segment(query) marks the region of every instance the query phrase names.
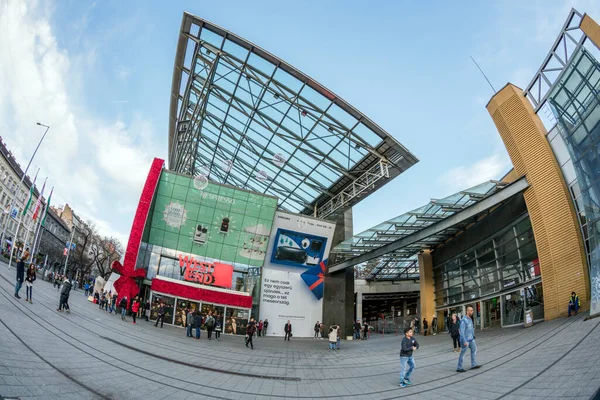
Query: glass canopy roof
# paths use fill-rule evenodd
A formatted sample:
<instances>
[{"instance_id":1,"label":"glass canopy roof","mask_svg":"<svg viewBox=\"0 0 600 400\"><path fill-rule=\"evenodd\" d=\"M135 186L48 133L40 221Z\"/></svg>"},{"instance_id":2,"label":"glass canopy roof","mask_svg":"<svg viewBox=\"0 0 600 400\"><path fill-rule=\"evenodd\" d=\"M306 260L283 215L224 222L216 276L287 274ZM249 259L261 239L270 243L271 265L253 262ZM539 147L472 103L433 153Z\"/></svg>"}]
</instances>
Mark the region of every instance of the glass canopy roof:
<instances>
[{"instance_id":1,"label":"glass canopy roof","mask_svg":"<svg viewBox=\"0 0 600 400\"><path fill-rule=\"evenodd\" d=\"M335 263L350 259L415 233L422 229L442 220L475 204L506 186L503 182L489 181L441 199L432 199L428 204L403 214L377 225L346 240L336 246L332 251L335 255ZM368 280L407 280L418 279L418 271L417 254L423 250L434 247L448 240L474 221L468 220L459 225L455 225L445 230L375 259L357 266L357 270Z\"/></svg>"},{"instance_id":2,"label":"glass canopy roof","mask_svg":"<svg viewBox=\"0 0 600 400\"><path fill-rule=\"evenodd\" d=\"M273 195L279 198L279 207L289 211L311 214L336 196L341 197L340 207L348 208L417 162L417 158L373 122L336 95L290 65L242 38L202 19L185 13L179 39L173 77L169 135L169 169L207 179ZM366 177L366 183L358 196L344 196L348 188Z\"/></svg>"}]
</instances>

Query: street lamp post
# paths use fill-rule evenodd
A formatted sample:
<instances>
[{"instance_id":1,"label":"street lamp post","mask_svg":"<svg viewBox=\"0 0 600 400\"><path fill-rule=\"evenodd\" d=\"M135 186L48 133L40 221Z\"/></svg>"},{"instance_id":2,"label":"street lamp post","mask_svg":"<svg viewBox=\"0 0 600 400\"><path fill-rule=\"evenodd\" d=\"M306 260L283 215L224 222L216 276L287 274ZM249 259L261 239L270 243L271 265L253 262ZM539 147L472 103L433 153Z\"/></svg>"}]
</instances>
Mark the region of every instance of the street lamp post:
<instances>
[{"instance_id":1,"label":"street lamp post","mask_svg":"<svg viewBox=\"0 0 600 400\"><path fill-rule=\"evenodd\" d=\"M20 182L19 189L23 183L32 162L38 150L48 131L50 127L37 121L37 125L45 127L46 129L42 137L38 143L29 161L25 170L22 175ZM7 218L4 225L2 236L3 240L5 236L8 223L17 198L17 194L15 193L10 206L9 216ZM17 229L15 235L14 241L18 240L18 235L22 217L22 215L18 222ZM11 263L15 245L11 246L11 251L9 259L8 267L10 270Z\"/></svg>"}]
</instances>

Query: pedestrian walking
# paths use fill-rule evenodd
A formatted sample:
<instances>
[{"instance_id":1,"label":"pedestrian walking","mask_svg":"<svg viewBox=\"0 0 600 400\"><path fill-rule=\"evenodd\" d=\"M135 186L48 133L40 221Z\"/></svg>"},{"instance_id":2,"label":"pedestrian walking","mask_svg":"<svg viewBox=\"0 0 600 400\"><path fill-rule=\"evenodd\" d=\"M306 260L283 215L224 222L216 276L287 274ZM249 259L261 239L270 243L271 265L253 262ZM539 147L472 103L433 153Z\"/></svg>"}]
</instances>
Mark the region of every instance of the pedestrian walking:
<instances>
[{"instance_id":1,"label":"pedestrian walking","mask_svg":"<svg viewBox=\"0 0 600 400\"><path fill-rule=\"evenodd\" d=\"M423 320L423 335L426 336L428 335L428 322L425 317Z\"/></svg>"},{"instance_id":2,"label":"pedestrian walking","mask_svg":"<svg viewBox=\"0 0 600 400\"><path fill-rule=\"evenodd\" d=\"M262 320L259 320L258 325L258 333L257 337L260 337L262 334L263 327L264 325Z\"/></svg>"},{"instance_id":3,"label":"pedestrian walking","mask_svg":"<svg viewBox=\"0 0 600 400\"><path fill-rule=\"evenodd\" d=\"M365 319L363 327L363 340L367 340L369 335L369 325L367 321Z\"/></svg>"},{"instance_id":4,"label":"pedestrian walking","mask_svg":"<svg viewBox=\"0 0 600 400\"><path fill-rule=\"evenodd\" d=\"M112 299L112 291L109 291L108 295L105 298L105 311L110 314L111 312L112 314L113 307L114 305Z\"/></svg>"},{"instance_id":5,"label":"pedestrian walking","mask_svg":"<svg viewBox=\"0 0 600 400\"><path fill-rule=\"evenodd\" d=\"M572 292L571 295L569 302L568 313L568 317L572 316L571 315L572 310L576 316L577 315L579 307L580 307L580 300L578 296L575 292Z\"/></svg>"},{"instance_id":6,"label":"pedestrian walking","mask_svg":"<svg viewBox=\"0 0 600 400\"><path fill-rule=\"evenodd\" d=\"M252 349L253 351L253 337L256 330L256 325L253 316L247 324L246 329L246 336L245 343L247 348L250 343L251 350Z\"/></svg>"},{"instance_id":7,"label":"pedestrian walking","mask_svg":"<svg viewBox=\"0 0 600 400\"><path fill-rule=\"evenodd\" d=\"M320 327L320 335L321 335L320 339L323 339L324 337L324 325L325 324L321 323L319 329Z\"/></svg>"},{"instance_id":8,"label":"pedestrian walking","mask_svg":"<svg viewBox=\"0 0 600 400\"><path fill-rule=\"evenodd\" d=\"M223 321L223 317L219 314L217 313L215 320L215 327L214 329L215 333L215 337L217 341L220 341L221 331L222 333Z\"/></svg>"},{"instance_id":9,"label":"pedestrian walking","mask_svg":"<svg viewBox=\"0 0 600 400\"><path fill-rule=\"evenodd\" d=\"M451 337L453 341L453 351L456 352L460 352L460 322L457 317L458 316L454 313L453 313L450 320L449 325L449 329Z\"/></svg>"},{"instance_id":10,"label":"pedestrian walking","mask_svg":"<svg viewBox=\"0 0 600 400\"><path fill-rule=\"evenodd\" d=\"M416 366L414 360L413 352L419 348L419 344L413 336L413 330L410 328L406 328L404 331L405 336L402 340L401 344L400 357L400 387L405 387L411 384L410 375L414 370ZM406 369L408 364L408 370Z\"/></svg>"},{"instance_id":11,"label":"pedestrian walking","mask_svg":"<svg viewBox=\"0 0 600 400\"><path fill-rule=\"evenodd\" d=\"M360 334L361 332L361 326L360 319L357 319L354 328L354 339L356 340L360 340L361 336Z\"/></svg>"},{"instance_id":12,"label":"pedestrian walking","mask_svg":"<svg viewBox=\"0 0 600 400\"><path fill-rule=\"evenodd\" d=\"M215 320L211 313L209 313L204 324L207 331L207 334L208 340L212 340L212 335L213 329L215 322Z\"/></svg>"},{"instance_id":13,"label":"pedestrian walking","mask_svg":"<svg viewBox=\"0 0 600 400\"><path fill-rule=\"evenodd\" d=\"M119 306L121 309L121 319L124 321L126 321L126 316L128 301L126 296L124 296L121 300L119 304Z\"/></svg>"},{"instance_id":14,"label":"pedestrian walking","mask_svg":"<svg viewBox=\"0 0 600 400\"><path fill-rule=\"evenodd\" d=\"M113 293L112 295L111 306L111 314L114 310L115 315L117 315L116 309L117 307L117 301L118 297L117 293ZM110 292L109 295L110 297Z\"/></svg>"},{"instance_id":15,"label":"pedestrian walking","mask_svg":"<svg viewBox=\"0 0 600 400\"><path fill-rule=\"evenodd\" d=\"M145 304L145 319L147 323L149 320L151 309L150 301L148 299Z\"/></svg>"},{"instance_id":16,"label":"pedestrian walking","mask_svg":"<svg viewBox=\"0 0 600 400\"><path fill-rule=\"evenodd\" d=\"M84 285L84 288L85 296L88 296L90 286L88 282L86 281Z\"/></svg>"},{"instance_id":17,"label":"pedestrian walking","mask_svg":"<svg viewBox=\"0 0 600 400\"><path fill-rule=\"evenodd\" d=\"M68 301L70 293L71 288L71 284L68 279L65 276L63 284L61 287L60 292L59 308L56 310L62 313L63 309L68 313L70 312L70 308L68 304Z\"/></svg>"},{"instance_id":18,"label":"pedestrian walking","mask_svg":"<svg viewBox=\"0 0 600 400\"><path fill-rule=\"evenodd\" d=\"M290 320L289 319L284 327L285 336L284 337L284 342L285 340L289 341L292 336L292 325L290 322Z\"/></svg>"},{"instance_id":19,"label":"pedestrian walking","mask_svg":"<svg viewBox=\"0 0 600 400\"><path fill-rule=\"evenodd\" d=\"M341 329L339 325L336 325L337 331L337 336L336 349L338 350L340 349L341 335Z\"/></svg>"},{"instance_id":20,"label":"pedestrian walking","mask_svg":"<svg viewBox=\"0 0 600 400\"><path fill-rule=\"evenodd\" d=\"M473 307L469 306L466 311L466 314L460 322L460 335L461 349L456 372L466 372L463 368L463 358L468 349L470 349L471 363L471 369L477 369L481 367L476 361L476 356L477 350L474 333L474 324L472 319L473 311Z\"/></svg>"},{"instance_id":21,"label":"pedestrian walking","mask_svg":"<svg viewBox=\"0 0 600 400\"><path fill-rule=\"evenodd\" d=\"M314 327L314 339L318 339L320 330L320 325L319 321L317 321Z\"/></svg>"},{"instance_id":22,"label":"pedestrian walking","mask_svg":"<svg viewBox=\"0 0 600 400\"><path fill-rule=\"evenodd\" d=\"M263 336L266 336L267 335L268 325L269 324L268 319L265 319L264 323L263 332Z\"/></svg>"},{"instance_id":23,"label":"pedestrian walking","mask_svg":"<svg viewBox=\"0 0 600 400\"><path fill-rule=\"evenodd\" d=\"M17 262L16 273L16 281L14 297L15 297L20 300L19 292L21 288L24 281L25 276L25 262L22 258Z\"/></svg>"},{"instance_id":24,"label":"pedestrian walking","mask_svg":"<svg viewBox=\"0 0 600 400\"><path fill-rule=\"evenodd\" d=\"M434 315L432 319L432 335L436 335L437 334L438 326L438 320L436 316Z\"/></svg>"},{"instance_id":25,"label":"pedestrian walking","mask_svg":"<svg viewBox=\"0 0 600 400\"><path fill-rule=\"evenodd\" d=\"M192 333L192 329L194 317L194 314L191 309L188 308L187 310L186 323L187 324L186 331L186 336L189 337L193 337Z\"/></svg>"},{"instance_id":26,"label":"pedestrian walking","mask_svg":"<svg viewBox=\"0 0 600 400\"><path fill-rule=\"evenodd\" d=\"M333 325L332 327L330 327L328 338L329 340L329 346L331 350L335 350L337 341L337 325L334 329Z\"/></svg>"},{"instance_id":27,"label":"pedestrian walking","mask_svg":"<svg viewBox=\"0 0 600 400\"><path fill-rule=\"evenodd\" d=\"M157 317L155 325L157 328L159 320L161 323L161 328L163 328L164 318L165 311L165 307L163 303L161 301L157 312Z\"/></svg>"},{"instance_id":28,"label":"pedestrian walking","mask_svg":"<svg viewBox=\"0 0 600 400\"><path fill-rule=\"evenodd\" d=\"M33 283L36 279L36 271L35 267L32 263L27 271L25 280L26 292L26 302L29 301L31 305L32 303L32 295Z\"/></svg>"},{"instance_id":29,"label":"pedestrian walking","mask_svg":"<svg viewBox=\"0 0 600 400\"><path fill-rule=\"evenodd\" d=\"M133 321L133 322L131 323L136 324L136 320L137 314L139 310L140 306L140 302L137 296L136 296L132 304L131 308Z\"/></svg>"}]
</instances>

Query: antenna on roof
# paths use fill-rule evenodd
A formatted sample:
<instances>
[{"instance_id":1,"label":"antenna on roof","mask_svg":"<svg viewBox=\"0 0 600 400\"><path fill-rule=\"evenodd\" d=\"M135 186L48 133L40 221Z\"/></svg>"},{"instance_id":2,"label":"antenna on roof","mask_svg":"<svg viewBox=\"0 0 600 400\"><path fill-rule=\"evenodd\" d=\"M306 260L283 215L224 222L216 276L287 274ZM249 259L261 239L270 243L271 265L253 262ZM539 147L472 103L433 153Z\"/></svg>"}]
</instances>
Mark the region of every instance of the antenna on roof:
<instances>
[{"instance_id":1,"label":"antenna on roof","mask_svg":"<svg viewBox=\"0 0 600 400\"><path fill-rule=\"evenodd\" d=\"M482 70L478 64L471 55L470 57L471 59L477 67L485 79L492 89L495 95L496 91L495 88L493 86L490 81Z\"/></svg>"}]
</instances>

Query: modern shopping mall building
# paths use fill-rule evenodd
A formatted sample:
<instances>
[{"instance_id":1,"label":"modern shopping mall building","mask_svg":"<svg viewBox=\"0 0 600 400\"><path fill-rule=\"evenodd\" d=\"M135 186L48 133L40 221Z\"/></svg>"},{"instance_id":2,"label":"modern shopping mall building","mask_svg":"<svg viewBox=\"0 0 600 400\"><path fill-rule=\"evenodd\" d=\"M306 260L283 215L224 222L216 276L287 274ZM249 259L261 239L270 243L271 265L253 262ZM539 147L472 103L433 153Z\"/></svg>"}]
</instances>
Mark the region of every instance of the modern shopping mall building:
<instances>
[{"instance_id":1,"label":"modern shopping mall building","mask_svg":"<svg viewBox=\"0 0 600 400\"><path fill-rule=\"evenodd\" d=\"M547 56L530 84L523 90L509 83L493 95L487 105L487 109L506 147L514 168L498 182L488 182L442 199L435 199L426 205L378 225L339 244L333 251L343 259L329 268L331 274L357 265L369 269L367 280L376 281L418 279L420 295L418 315L431 321L434 317L441 321L452 312L463 313L466 306L474 306L478 327L521 325L528 320L547 320L566 315L571 292L575 291L581 299L582 307L596 314L600 312L600 179L600 66L598 59L600 40L600 26L587 15L572 10ZM394 309L394 317L401 317L405 306ZM382 316L388 319L392 310Z\"/></svg>"},{"instance_id":2,"label":"modern shopping mall building","mask_svg":"<svg viewBox=\"0 0 600 400\"><path fill-rule=\"evenodd\" d=\"M600 313L600 213L599 209L600 65L597 60L600 28L590 17L572 10L554 45L530 85L524 91L509 83L491 98L487 108L505 144L514 167L502 180L487 182L399 215L353 237L351 207L418 162L417 158L378 125L322 85L256 45L198 17L184 13L173 74L170 112L168 161L155 160L142 193L125 256L125 264L146 270L141 293L155 304L160 299L168 304L166 323L179 324L185 307L217 311L226 317L226 332L240 334L249 315L271 322L269 333L279 335L286 320L292 320L296 336L310 336L314 322L339 323L348 335L357 316L370 320L402 322L414 317L439 319L468 305L475 307L478 327L522 325L526 319L545 320L566 315L570 292L578 292L584 309ZM355 273L365 271L365 277L355 295Z\"/></svg>"}]
</instances>

